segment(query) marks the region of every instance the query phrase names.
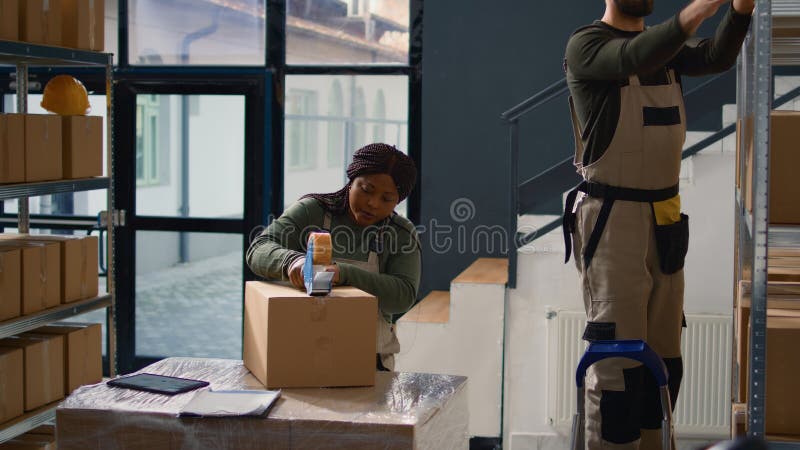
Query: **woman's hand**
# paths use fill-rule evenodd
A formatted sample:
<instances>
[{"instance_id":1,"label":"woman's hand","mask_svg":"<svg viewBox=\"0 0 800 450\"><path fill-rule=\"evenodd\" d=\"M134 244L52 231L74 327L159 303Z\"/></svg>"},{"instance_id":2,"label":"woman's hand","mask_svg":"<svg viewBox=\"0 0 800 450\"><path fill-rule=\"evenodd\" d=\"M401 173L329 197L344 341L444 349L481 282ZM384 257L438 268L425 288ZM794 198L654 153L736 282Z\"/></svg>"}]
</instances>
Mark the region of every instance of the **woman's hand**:
<instances>
[{"instance_id":1,"label":"woman's hand","mask_svg":"<svg viewBox=\"0 0 800 450\"><path fill-rule=\"evenodd\" d=\"M303 272L303 268L305 263L305 257L301 257L294 261L290 266L287 272L290 281L293 285L299 289L304 289L305 287Z\"/></svg>"},{"instance_id":2,"label":"woman's hand","mask_svg":"<svg viewBox=\"0 0 800 450\"><path fill-rule=\"evenodd\" d=\"M326 266L325 271L328 272L334 272L333 283L334 284L339 284L340 280L340 272L339 267L338 265L334 263L333 265Z\"/></svg>"}]
</instances>

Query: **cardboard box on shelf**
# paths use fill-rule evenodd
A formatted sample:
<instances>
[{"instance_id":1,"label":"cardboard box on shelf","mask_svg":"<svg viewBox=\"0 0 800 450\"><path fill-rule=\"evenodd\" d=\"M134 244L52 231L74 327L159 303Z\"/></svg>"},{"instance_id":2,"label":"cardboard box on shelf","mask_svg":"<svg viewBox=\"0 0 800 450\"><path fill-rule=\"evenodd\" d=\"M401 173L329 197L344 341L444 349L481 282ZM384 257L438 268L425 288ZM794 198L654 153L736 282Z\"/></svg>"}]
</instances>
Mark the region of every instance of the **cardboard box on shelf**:
<instances>
[{"instance_id":1,"label":"cardboard box on shelf","mask_svg":"<svg viewBox=\"0 0 800 450\"><path fill-rule=\"evenodd\" d=\"M21 315L22 305L22 299L21 284L22 280L21 261L21 253L19 249L0 248L0 322L15 318Z\"/></svg>"},{"instance_id":2,"label":"cardboard box on shelf","mask_svg":"<svg viewBox=\"0 0 800 450\"><path fill-rule=\"evenodd\" d=\"M24 164L25 146L25 136L24 131L25 119L23 114L0 114L0 183L19 183L25 181L25 168Z\"/></svg>"},{"instance_id":3,"label":"cardboard box on shelf","mask_svg":"<svg viewBox=\"0 0 800 450\"><path fill-rule=\"evenodd\" d=\"M246 283L243 352L244 365L268 388L356 386L369 386L375 383L375 367L377 312L377 301L375 297L352 287L337 287L326 297L309 297L305 292L283 284L253 281Z\"/></svg>"},{"instance_id":4,"label":"cardboard box on shelf","mask_svg":"<svg viewBox=\"0 0 800 450\"><path fill-rule=\"evenodd\" d=\"M0 40L6 40L15 41L19 39L19 4L20 0L0 0Z\"/></svg>"},{"instance_id":5,"label":"cardboard box on shelf","mask_svg":"<svg viewBox=\"0 0 800 450\"><path fill-rule=\"evenodd\" d=\"M68 303L88 298L96 297L98 293L99 278L98 273L98 238L94 236L46 235L20 235L6 234L0 236L0 242L9 241L57 243L60 247L60 265L61 269L60 280L60 297L62 303Z\"/></svg>"},{"instance_id":6,"label":"cardboard box on shelf","mask_svg":"<svg viewBox=\"0 0 800 450\"><path fill-rule=\"evenodd\" d=\"M800 358L794 357L795 353L796 343L800 338L800 318L769 316L767 320L767 357L766 380L766 433L771 434L800 435L800 414L797 414L797 406L800 402L800 392L795 388L797 375L800 371Z\"/></svg>"},{"instance_id":7,"label":"cardboard box on shelf","mask_svg":"<svg viewBox=\"0 0 800 450\"><path fill-rule=\"evenodd\" d=\"M800 186L795 181L792 168L800 163L800 154L796 150L797 143L800 142L800 111L772 111L770 125L770 140L769 163L770 168L769 187L769 222L773 224L800 224L800 208L796 208L796 200L800 194ZM745 185L745 203L748 210L752 211L753 199L753 189L751 181L753 172L753 150L748 147L746 176Z\"/></svg>"},{"instance_id":8,"label":"cardboard box on shelf","mask_svg":"<svg viewBox=\"0 0 800 450\"><path fill-rule=\"evenodd\" d=\"M45 424L37 427L31 430L27 434L33 434L44 435L55 436L56 428L55 430L55 425L51 424Z\"/></svg>"},{"instance_id":9,"label":"cardboard box on shelf","mask_svg":"<svg viewBox=\"0 0 800 450\"><path fill-rule=\"evenodd\" d=\"M62 162L62 117L57 115L25 114L25 180L29 182L57 180L61 178L63 173Z\"/></svg>"},{"instance_id":10,"label":"cardboard box on shelf","mask_svg":"<svg viewBox=\"0 0 800 450\"><path fill-rule=\"evenodd\" d=\"M20 40L25 42L58 46L62 46L62 19L61 0L23 0L19 2L19 32Z\"/></svg>"},{"instance_id":11,"label":"cardboard box on shelf","mask_svg":"<svg viewBox=\"0 0 800 450\"><path fill-rule=\"evenodd\" d=\"M56 335L27 335L10 337L0 340L0 347L9 347L22 349L24 361L24 411L30 411L52 402L62 399L64 395L64 350L63 337Z\"/></svg>"},{"instance_id":12,"label":"cardboard box on shelf","mask_svg":"<svg viewBox=\"0 0 800 450\"><path fill-rule=\"evenodd\" d=\"M733 403L731 406L731 435L734 439L746 435L746 423L747 405L743 403Z\"/></svg>"},{"instance_id":13,"label":"cardboard box on shelf","mask_svg":"<svg viewBox=\"0 0 800 450\"><path fill-rule=\"evenodd\" d=\"M57 306L61 303L61 253L59 244L55 242L43 242L19 240L0 239L0 249L19 249L21 253L22 283L22 315L30 314Z\"/></svg>"},{"instance_id":14,"label":"cardboard box on shelf","mask_svg":"<svg viewBox=\"0 0 800 450\"><path fill-rule=\"evenodd\" d=\"M104 51L104 0L62 0L63 24L63 46L85 50Z\"/></svg>"},{"instance_id":15,"label":"cardboard box on shelf","mask_svg":"<svg viewBox=\"0 0 800 450\"><path fill-rule=\"evenodd\" d=\"M97 383L102 380L101 324L77 324L59 325L61 324L37 328L33 333L38 334L49 334L62 336L64 340L65 368L65 395L68 395L77 388L84 385Z\"/></svg>"},{"instance_id":16,"label":"cardboard box on shelf","mask_svg":"<svg viewBox=\"0 0 800 450\"><path fill-rule=\"evenodd\" d=\"M23 393L24 373L24 359L23 350L16 348L8 348L0 347L0 424L23 414L24 410L24 397Z\"/></svg>"},{"instance_id":17,"label":"cardboard box on shelf","mask_svg":"<svg viewBox=\"0 0 800 450\"><path fill-rule=\"evenodd\" d=\"M56 450L57 448L55 436L51 436L39 434L27 433L16 437L0 445L0 450Z\"/></svg>"},{"instance_id":18,"label":"cardboard box on shelf","mask_svg":"<svg viewBox=\"0 0 800 450\"><path fill-rule=\"evenodd\" d=\"M743 401L747 398L749 353L749 326L751 302L750 298L751 292L751 282L746 280L740 280L738 287L738 297L735 312L735 325L737 340L736 357L739 368L738 378L739 382L738 391L738 398ZM768 315L792 315L800 312L800 283L782 282L774 282L770 281L767 289Z\"/></svg>"},{"instance_id":19,"label":"cardboard box on shelf","mask_svg":"<svg viewBox=\"0 0 800 450\"><path fill-rule=\"evenodd\" d=\"M103 158L102 151L103 118L98 116L63 116L63 179L69 179L84 178L102 176L103 171L102 162Z\"/></svg>"}]
</instances>

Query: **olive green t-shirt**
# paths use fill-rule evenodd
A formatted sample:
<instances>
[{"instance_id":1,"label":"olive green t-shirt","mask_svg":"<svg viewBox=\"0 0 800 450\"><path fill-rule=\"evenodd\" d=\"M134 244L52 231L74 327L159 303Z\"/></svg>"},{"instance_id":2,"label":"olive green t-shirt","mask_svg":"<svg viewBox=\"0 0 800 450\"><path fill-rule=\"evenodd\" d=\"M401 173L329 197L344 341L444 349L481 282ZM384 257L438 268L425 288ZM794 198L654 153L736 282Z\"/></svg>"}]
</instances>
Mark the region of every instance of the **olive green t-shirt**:
<instances>
[{"instance_id":1,"label":"olive green t-shirt","mask_svg":"<svg viewBox=\"0 0 800 450\"><path fill-rule=\"evenodd\" d=\"M352 264L339 262L340 284L353 286L377 297L380 309L388 320L392 315L406 312L414 305L419 284L421 260L419 242L415 227L407 218L393 214L382 229L383 247L379 255L380 274L372 273ZM312 198L305 198L293 204L277 219L272 222L250 245L246 257L248 265L256 275L273 280L287 280L287 270L296 259L304 257L309 233L322 230L325 211L318 201ZM381 226L363 227L355 223L348 214L333 215L330 229L333 248L333 258L366 262Z\"/></svg>"},{"instance_id":2,"label":"olive green t-shirt","mask_svg":"<svg viewBox=\"0 0 800 450\"><path fill-rule=\"evenodd\" d=\"M597 21L574 32L567 44L565 62L568 86L574 102L579 121L581 134L586 141L582 162L585 166L599 159L610 144L615 132L620 112L620 88L626 85L630 76L636 74L643 85L667 84L669 80L667 74L669 69L674 69L679 79L680 75L697 76L723 72L734 65L749 26L751 15L737 14L731 6L711 39L689 38L681 27L677 15L660 24L646 28L643 32L630 32L617 29L601 21Z\"/></svg>"}]
</instances>

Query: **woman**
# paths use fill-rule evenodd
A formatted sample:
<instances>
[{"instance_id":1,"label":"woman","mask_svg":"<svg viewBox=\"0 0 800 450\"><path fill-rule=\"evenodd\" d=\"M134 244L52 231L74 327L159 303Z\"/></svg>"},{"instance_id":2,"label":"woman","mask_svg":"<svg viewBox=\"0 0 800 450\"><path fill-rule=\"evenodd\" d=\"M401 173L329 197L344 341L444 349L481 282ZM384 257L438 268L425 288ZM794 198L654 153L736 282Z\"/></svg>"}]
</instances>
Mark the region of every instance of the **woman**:
<instances>
[{"instance_id":1,"label":"woman","mask_svg":"<svg viewBox=\"0 0 800 450\"><path fill-rule=\"evenodd\" d=\"M393 212L397 204L407 198L415 184L417 172L413 160L392 146L376 142L356 151L347 170L349 181L340 191L327 194L308 194L292 205L259 236L253 241L247 253L247 263L254 273L265 278L289 280L300 289L304 289L302 269L305 259L305 250L309 233L322 230L331 232L334 264L327 269L334 272L333 284L353 286L377 297L379 307L376 352L376 365L379 370L392 370L394 366L394 354L399 351L399 344L391 324L391 315L407 312L415 303L420 277L420 248L415 228L409 220Z\"/></svg>"}]
</instances>

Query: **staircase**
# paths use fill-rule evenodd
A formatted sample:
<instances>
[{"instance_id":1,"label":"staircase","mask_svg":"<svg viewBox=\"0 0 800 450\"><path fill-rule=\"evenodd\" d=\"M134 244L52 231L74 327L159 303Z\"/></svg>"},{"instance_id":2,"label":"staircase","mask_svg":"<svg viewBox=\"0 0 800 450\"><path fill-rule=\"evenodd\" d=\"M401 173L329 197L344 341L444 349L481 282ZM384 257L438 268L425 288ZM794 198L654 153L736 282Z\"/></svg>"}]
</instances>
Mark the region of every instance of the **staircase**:
<instances>
[{"instance_id":1,"label":"staircase","mask_svg":"<svg viewBox=\"0 0 800 450\"><path fill-rule=\"evenodd\" d=\"M396 370L403 372L422 372L468 376L469 430L471 436L500 438L501 432L502 392L503 380L503 351L506 289L508 263L506 259L481 258L477 260L451 282L450 291L433 291L397 321L396 330L402 348L396 359Z\"/></svg>"}]
</instances>

